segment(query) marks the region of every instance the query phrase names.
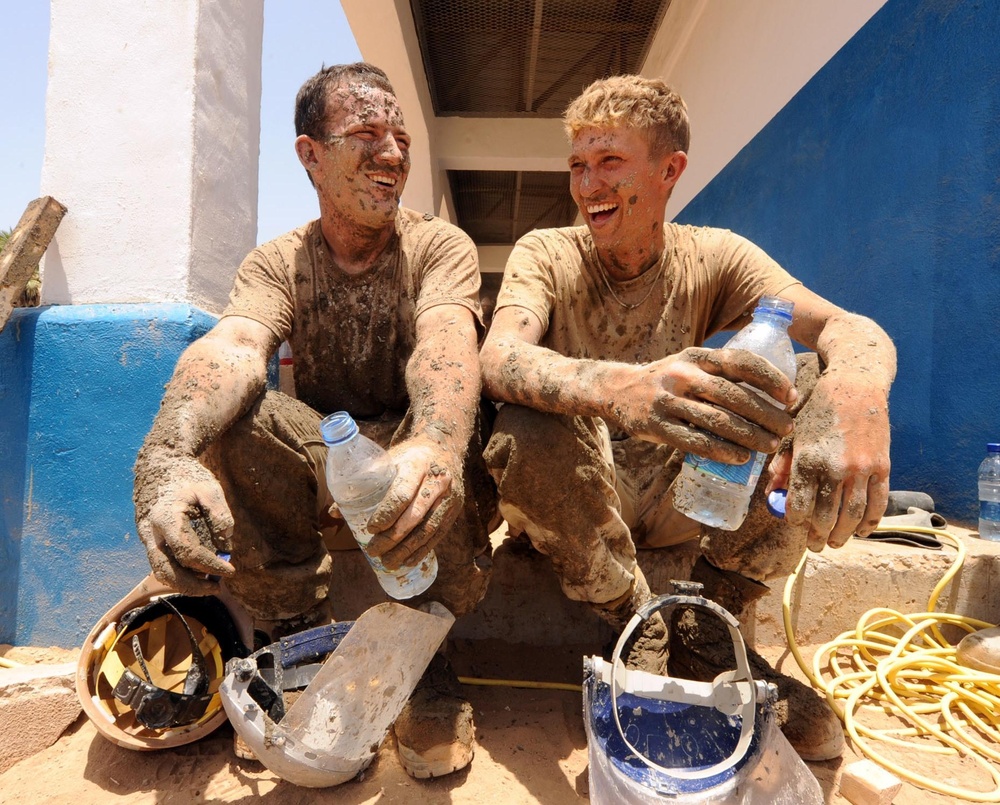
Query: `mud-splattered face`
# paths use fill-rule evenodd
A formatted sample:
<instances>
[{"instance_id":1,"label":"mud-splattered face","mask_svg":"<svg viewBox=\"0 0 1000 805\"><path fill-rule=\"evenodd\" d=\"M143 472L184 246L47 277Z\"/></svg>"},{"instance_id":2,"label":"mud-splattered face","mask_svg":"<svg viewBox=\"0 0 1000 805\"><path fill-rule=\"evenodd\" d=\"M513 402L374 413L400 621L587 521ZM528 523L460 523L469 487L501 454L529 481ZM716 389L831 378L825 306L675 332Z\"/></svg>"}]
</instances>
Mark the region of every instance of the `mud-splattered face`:
<instances>
[{"instance_id":1,"label":"mud-splattered face","mask_svg":"<svg viewBox=\"0 0 1000 805\"><path fill-rule=\"evenodd\" d=\"M317 160L312 176L326 208L345 218L363 224L376 226L393 221L410 166L410 138L404 126L402 114L395 96L371 86L351 83L333 90L328 100L327 137L316 142Z\"/></svg>"},{"instance_id":2,"label":"mud-splattered face","mask_svg":"<svg viewBox=\"0 0 1000 805\"><path fill-rule=\"evenodd\" d=\"M673 182L665 180L665 169L670 157L652 158L646 134L641 130L622 127L585 127L573 137L569 163L571 175L571 194L592 234L598 248L613 250L620 248L631 250L648 241L653 230L662 225L666 203Z\"/></svg>"}]
</instances>

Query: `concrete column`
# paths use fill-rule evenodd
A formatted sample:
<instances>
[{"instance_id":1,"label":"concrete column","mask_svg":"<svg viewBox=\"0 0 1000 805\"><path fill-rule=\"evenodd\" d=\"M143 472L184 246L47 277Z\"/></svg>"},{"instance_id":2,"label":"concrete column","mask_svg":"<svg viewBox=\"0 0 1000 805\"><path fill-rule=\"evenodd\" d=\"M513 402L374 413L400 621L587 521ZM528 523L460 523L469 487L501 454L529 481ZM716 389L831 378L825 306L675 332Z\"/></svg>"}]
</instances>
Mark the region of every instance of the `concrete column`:
<instances>
[{"instance_id":1,"label":"concrete column","mask_svg":"<svg viewBox=\"0 0 1000 805\"><path fill-rule=\"evenodd\" d=\"M69 208L44 261L43 304L187 302L214 312L224 305L235 269L255 243L263 0L132 0L51 0L51 24L42 193L52 195Z\"/></svg>"}]
</instances>

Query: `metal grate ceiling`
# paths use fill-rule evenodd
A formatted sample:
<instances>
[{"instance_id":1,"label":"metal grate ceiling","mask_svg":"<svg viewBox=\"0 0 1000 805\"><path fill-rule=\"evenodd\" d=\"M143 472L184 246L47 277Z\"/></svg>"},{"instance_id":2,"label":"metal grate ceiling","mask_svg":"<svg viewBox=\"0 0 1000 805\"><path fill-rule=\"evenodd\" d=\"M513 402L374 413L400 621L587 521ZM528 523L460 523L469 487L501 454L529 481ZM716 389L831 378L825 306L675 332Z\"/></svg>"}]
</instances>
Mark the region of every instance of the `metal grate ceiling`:
<instances>
[{"instance_id":1,"label":"metal grate ceiling","mask_svg":"<svg viewBox=\"0 0 1000 805\"><path fill-rule=\"evenodd\" d=\"M569 172L532 172L448 170L447 174L458 218L457 224L478 244L510 244L532 229L572 225L576 215L576 207L569 193Z\"/></svg>"},{"instance_id":2,"label":"metal grate ceiling","mask_svg":"<svg viewBox=\"0 0 1000 805\"><path fill-rule=\"evenodd\" d=\"M570 101L590 82L605 76L639 71L671 0L409 0L434 109L437 116L559 118ZM578 212L569 194L568 172L447 171L459 225L479 244L509 244L533 228L572 225Z\"/></svg>"},{"instance_id":3,"label":"metal grate ceiling","mask_svg":"<svg viewBox=\"0 0 1000 805\"><path fill-rule=\"evenodd\" d=\"M570 101L591 81L613 74L638 72L670 0L410 0L435 114L496 117L517 116L559 117Z\"/></svg>"}]
</instances>

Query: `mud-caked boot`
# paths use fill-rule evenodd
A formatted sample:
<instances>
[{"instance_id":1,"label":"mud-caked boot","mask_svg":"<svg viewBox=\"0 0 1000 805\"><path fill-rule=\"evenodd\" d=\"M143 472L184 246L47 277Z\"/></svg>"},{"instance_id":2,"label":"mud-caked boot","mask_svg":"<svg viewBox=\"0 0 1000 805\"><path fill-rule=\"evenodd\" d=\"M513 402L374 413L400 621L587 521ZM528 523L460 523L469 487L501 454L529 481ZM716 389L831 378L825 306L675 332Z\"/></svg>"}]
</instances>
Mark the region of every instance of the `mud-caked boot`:
<instances>
[{"instance_id":1,"label":"mud-caked boot","mask_svg":"<svg viewBox=\"0 0 1000 805\"><path fill-rule=\"evenodd\" d=\"M845 739L840 721L821 696L810 687L773 669L763 657L747 647L748 660L754 679L770 682L778 688L778 700L775 710L776 721L791 745L804 761L828 760L842 755ZM671 616L669 647L671 676L711 682L719 673L736 668L732 640L726 625L717 616L696 608L676 607ZM767 586L733 572L722 571L700 557L695 565L691 579L703 585L702 596L714 601L739 619L749 605L769 591Z\"/></svg>"},{"instance_id":2,"label":"mud-caked boot","mask_svg":"<svg viewBox=\"0 0 1000 805\"><path fill-rule=\"evenodd\" d=\"M399 759L405 771L412 777L422 779L438 777L460 770L469 764L474 754L474 726L472 705L465 699L457 676L445 657L438 652L433 658L410 698L395 722L394 729Z\"/></svg>"},{"instance_id":3,"label":"mud-caked boot","mask_svg":"<svg viewBox=\"0 0 1000 805\"><path fill-rule=\"evenodd\" d=\"M626 667L663 676L667 674L668 646L667 627L658 611L644 622L624 646L622 653ZM641 569L637 566L634 571L634 580L628 592L613 601L592 605L593 610L620 634L639 608L653 598L651 591Z\"/></svg>"}]
</instances>

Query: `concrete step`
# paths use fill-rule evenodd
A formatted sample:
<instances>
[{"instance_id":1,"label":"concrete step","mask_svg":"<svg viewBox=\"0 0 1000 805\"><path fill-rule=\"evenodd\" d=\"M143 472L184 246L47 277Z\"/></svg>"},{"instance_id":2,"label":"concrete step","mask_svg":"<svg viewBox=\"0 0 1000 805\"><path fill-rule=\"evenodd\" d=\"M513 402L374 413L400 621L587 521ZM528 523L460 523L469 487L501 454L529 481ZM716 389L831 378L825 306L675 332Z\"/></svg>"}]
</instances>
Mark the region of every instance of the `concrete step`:
<instances>
[{"instance_id":1,"label":"concrete step","mask_svg":"<svg viewBox=\"0 0 1000 805\"><path fill-rule=\"evenodd\" d=\"M542 662L562 668L556 659L566 656L571 677L578 680L580 651L597 652L618 636L584 604L565 598L547 559L522 541L507 539L504 526L494 534L494 573L487 596L475 612L457 621L451 639L487 648L487 641L518 647L514 652L495 652L499 671L514 673L509 654L522 654L528 671ZM841 549L810 553L791 600L792 621L799 644L820 644L856 626L861 614L874 607L884 607L907 613L924 612L934 589L957 559L956 549L933 550L854 539ZM982 540L966 529L948 527L968 552L956 578L943 589L937 605L938 609L995 623L1000 619L1000 545ZM337 552L331 594L338 619L353 619L368 607L385 599L360 551ZM671 549L639 551L639 561L654 592L669 591L669 580L688 578L698 551L694 542ZM756 604L756 616L743 627L750 645L779 646L786 644L781 602L785 578L771 581L772 592ZM489 660L472 649L463 653L476 658L480 675L491 672Z\"/></svg>"}]
</instances>

